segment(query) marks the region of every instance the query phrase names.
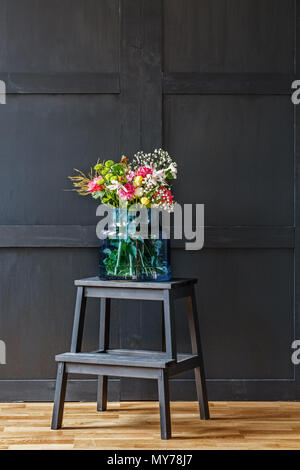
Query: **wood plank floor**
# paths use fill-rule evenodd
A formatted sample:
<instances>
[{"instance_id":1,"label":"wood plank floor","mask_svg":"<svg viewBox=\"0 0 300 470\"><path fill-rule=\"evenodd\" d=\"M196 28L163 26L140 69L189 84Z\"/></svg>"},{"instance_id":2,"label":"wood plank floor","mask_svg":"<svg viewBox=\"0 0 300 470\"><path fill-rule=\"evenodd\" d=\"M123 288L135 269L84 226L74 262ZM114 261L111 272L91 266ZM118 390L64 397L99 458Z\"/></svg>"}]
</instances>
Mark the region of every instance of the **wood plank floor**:
<instances>
[{"instance_id":1,"label":"wood plank floor","mask_svg":"<svg viewBox=\"0 0 300 470\"><path fill-rule=\"evenodd\" d=\"M300 403L258 402L210 402L211 421L200 421L197 404L189 402L175 402L171 404L172 414L173 440L160 441L158 402L123 402L121 403L109 403L108 412L96 412L96 403L66 403L63 429L56 431L50 431L52 403L14 403L8 404L0 403L0 449L119 449L289 449L300 449Z\"/></svg>"}]
</instances>

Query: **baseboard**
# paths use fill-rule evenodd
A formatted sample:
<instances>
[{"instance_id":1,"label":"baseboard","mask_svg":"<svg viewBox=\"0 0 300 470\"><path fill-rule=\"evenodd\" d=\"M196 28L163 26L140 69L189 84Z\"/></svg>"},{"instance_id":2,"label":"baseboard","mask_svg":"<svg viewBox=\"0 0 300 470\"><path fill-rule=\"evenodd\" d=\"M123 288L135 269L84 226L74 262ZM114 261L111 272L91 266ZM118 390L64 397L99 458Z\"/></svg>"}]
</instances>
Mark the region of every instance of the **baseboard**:
<instances>
[{"instance_id":1,"label":"baseboard","mask_svg":"<svg viewBox=\"0 0 300 470\"><path fill-rule=\"evenodd\" d=\"M300 395L292 394L284 381L243 381L239 380L221 381L207 380L208 396L210 401L293 401L300 400ZM55 380L0 380L0 402L49 402L53 401L55 385ZM157 386L154 380L120 379L109 379L108 401L153 400L157 400ZM96 402L96 393L97 381L93 379L70 379L68 383L66 401ZM172 401L192 401L197 400L194 379L170 379L170 397Z\"/></svg>"}]
</instances>

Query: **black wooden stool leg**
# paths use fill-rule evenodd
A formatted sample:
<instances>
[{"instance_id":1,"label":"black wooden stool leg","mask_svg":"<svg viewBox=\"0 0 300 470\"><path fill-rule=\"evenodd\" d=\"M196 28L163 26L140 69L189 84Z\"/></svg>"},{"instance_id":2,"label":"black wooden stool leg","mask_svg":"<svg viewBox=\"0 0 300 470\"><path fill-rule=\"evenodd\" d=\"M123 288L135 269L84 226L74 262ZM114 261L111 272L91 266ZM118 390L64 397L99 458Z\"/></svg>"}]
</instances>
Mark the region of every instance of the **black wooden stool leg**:
<instances>
[{"instance_id":1,"label":"black wooden stool leg","mask_svg":"<svg viewBox=\"0 0 300 470\"><path fill-rule=\"evenodd\" d=\"M166 345L165 330L165 326L164 309L164 303L162 302L162 335L161 342L162 346L161 350L162 352L166 352Z\"/></svg>"},{"instance_id":2,"label":"black wooden stool leg","mask_svg":"<svg viewBox=\"0 0 300 470\"><path fill-rule=\"evenodd\" d=\"M107 409L107 376L98 376L97 396L97 411L106 411Z\"/></svg>"},{"instance_id":3,"label":"black wooden stool leg","mask_svg":"<svg viewBox=\"0 0 300 470\"><path fill-rule=\"evenodd\" d=\"M160 419L161 435L161 439L171 439L171 425L170 410L169 389L168 378L165 370L160 368L160 374L158 380L159 403L160 407Z\"/></svg>"},{"instance_id":4,"label":"black wooden stool leg","mask_svg":"<svg viewBox=\"0 0 300 470\"><path fill-rule=\"evenodd\" d=\"M110 316L110 299L105 298L101 298L100 303L100 320L99 343L99 349L104 352L109 346L109 338ZM97 403L97 411L105 411L107 408L107 384L108 386L107 376L98 376Z\"/></svg>"},{"instance_id":5,"label":"black wooden stool leg","mask_svg":"<svg viewBox=\"0 0 300 470\"><path fill-rule=\"evenodd\" d=\"M65 363L61 361L58 365L55 394L53 411L51 429L55 430L61 428L62 424L63 416L64 404L66 391L67 379L67 374L65 370Z\"/></svg>"},{"instance_id":6,"label":"black wooden stool leg","mask_svg":"<svg viewBox=\"0 0 300 470\"><path fill-rule=\"evenodd\" d=\"M166 356L171 359L176 361L177 359L176 339L175 322L174 301L172 296L167 289L164 292L164 318L165 340Z\"/></svg>"},{"instance_id":7,"label":"black wooden stool leg","mask_svg":"<svg viewBox=\"0 0 300 470\"><path fill-rule=\"evenodd\" d=\"M208 403L206 386L205 379L205 375L202 352L201 343L200 333L198 320L196 300L194 288L193 286L191 289L191 295L187 298L188 304L188 312L190 335L191 336L192 352L194 354L198 354L199 358L199 366L195 370L195 379L201 419L209 419L210 417Z\"/></svg>"},{"instance_id":8,"label":"black wooden stool leg","mask_svg":"<svg viewBox=\"0 0 300 470\"><path fill-rule=\"evenodd\" d=\"M84 287L77 287L77 293L75 309L74 318L72 337L71 348L72 353L80 352L81 350L82 341L84 325L85 313L86 302L86 298L84 295Z\"/></svg>"},{"instance_id":9,"label":"black wooden stool leg","mask_svg":"<svg viewBox=\"0 0 300 470\"><path fill-rule=\"evenodd\" d=\"M59 429L62 424L64 405L67 381L66 366L64 362L60 362L58 365L55 394L51 429ZM73 327L71 346L71 353L81 352L81 348L84 324L86 301L84 294L84 287L78 287L75 307Z\"/></svg>"}]
</instances>

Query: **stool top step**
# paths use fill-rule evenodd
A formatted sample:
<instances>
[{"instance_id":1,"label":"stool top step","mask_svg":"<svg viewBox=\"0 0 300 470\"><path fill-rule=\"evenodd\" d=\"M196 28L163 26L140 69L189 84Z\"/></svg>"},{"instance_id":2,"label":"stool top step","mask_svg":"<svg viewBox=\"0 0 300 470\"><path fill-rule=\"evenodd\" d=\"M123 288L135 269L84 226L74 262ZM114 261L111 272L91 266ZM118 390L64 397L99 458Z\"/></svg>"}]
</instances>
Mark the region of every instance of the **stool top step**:
<instances>
[{"instance_id":1,"label":"stool top step","mask_svg":"<svg viewBox=\"0 0 300 470\"><path fill-rule=\"evenodd\" d=\"M115 366L129 366L140 367L161 368L165 368L174 362L174 360L166 358L155 356L152 357L148 355L137 355L135 356L131 354L123 355L119 354L99 353L64 353L56 356L55 358L57 362L79 363L86 364L99 364Z\"/></svg>"},{"instance_id":2,"label":"stool top step","mask_svg":"<svg viewBox=\"0 0 300 470\"><path fill-rule=\"evenodd\" d=\"M174 289L177 287L194 284L198 282L196 278L186 278L182 279L178 278L174 278L170 281L156 282L155 281L149 282L134 281L124 280L116 280L108 281L99 279L99 277L93 277L73 281L76 286L97 287L109 287L116 288L114 287L127 288L133 288L137 289L141 288L146 289Z\"/></svg>"}]
</instances>

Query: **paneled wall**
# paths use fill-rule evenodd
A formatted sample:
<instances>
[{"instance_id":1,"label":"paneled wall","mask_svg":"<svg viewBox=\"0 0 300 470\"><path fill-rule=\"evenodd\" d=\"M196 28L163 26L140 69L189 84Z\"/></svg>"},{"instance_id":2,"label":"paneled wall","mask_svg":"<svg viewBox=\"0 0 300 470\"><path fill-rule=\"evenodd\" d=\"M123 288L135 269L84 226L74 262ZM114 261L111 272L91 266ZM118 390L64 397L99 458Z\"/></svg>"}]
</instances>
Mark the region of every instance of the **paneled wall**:
<instances>
[{"instance_id":1,"label":"paneled wall","mask_svg":"<svg viewBox=\"0 0 300 470\"><path fill-rule=\"evenodd\" d=\"M299 0L0 0L0 79L5 80L8 92L7 105L0 105L0 156L2 176L0 215L0 337L7 345L7 365L0 365L0 400L53 400L55 372L54 355L69 349L75 293L73 279L97 274L96 203L71 192L67 177L75 168L86 169L99 157L116 159L123 153L129 156L139 149L150 150L161 145L174 156L180 168L175 192L180 203L205 203L205 248L198 252L187 252L181 244L172 246L172 260L174 276L198 276L197 295L208 385L209 399L299 399L299 374L290 361L292 340L299 338L298 240L299 208L297 195L298 175L297 109L291 103L291 82L297 77L299 24L298 20ZM161 314L155 303L113 302L112 344L123 348L159 349L161 342ZM155 382L128 379L110 380L110 399L155 399L157 394ZM95 400L96 382L74 376L68 391L68 399ZM91 300L88 309L84 346L86 350L97 347L98 303ZM171 389L172 399L195 399L192 373L173 378ZM190 349L184 306L180 300L175 311L180 350Z\"/></svg>"}]
</instances>

